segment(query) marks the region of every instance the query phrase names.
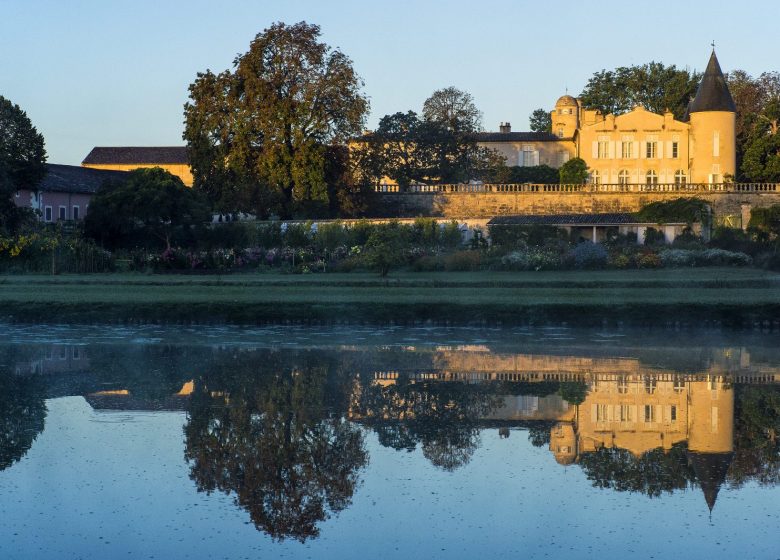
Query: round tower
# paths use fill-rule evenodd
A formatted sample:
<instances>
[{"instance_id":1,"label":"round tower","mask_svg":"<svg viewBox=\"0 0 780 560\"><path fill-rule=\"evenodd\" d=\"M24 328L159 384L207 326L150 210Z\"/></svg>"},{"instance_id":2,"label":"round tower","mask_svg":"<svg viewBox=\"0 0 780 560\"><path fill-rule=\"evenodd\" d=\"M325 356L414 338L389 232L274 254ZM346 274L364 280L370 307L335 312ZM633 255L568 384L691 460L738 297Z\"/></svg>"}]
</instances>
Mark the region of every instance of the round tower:
<instances>
[{"instance_id":1,"label":"round tower","mask_svg":"<svg viewBox=\"0 0 780 560\"><path fill-rule=\"evenodd\" d=\"M574 425L570 422L558 422L551 428L550 441L550 450L553 454L557 462L562 465L569 465L575 463L577 456L577 437Z\"/></svg>"},{"instance_id":2,"label":"round tower","mask_svg":"<svg viewBox=\"0 0 780 560\"><path fill-rule=\"evenodd\" d=\"M552 133L560 138L572 138L578 127L580 107L577 99L567 94L559 98L555 105L555 109L551 112L552 122Z\"/></svg>"},{"instance_id":3,"label":"round tower","mask_svg":"<svg viewBox=\"0 0 780 560\"><path fill-rule=\"evenodd\" d=\"M688 114L690 122L690 141L689 152L691 159L691 173L690 182L695 183L718 184L736 175L736 108L715 54L714 49L695 97L688 107Z\"/></svg>"}]
</instances>

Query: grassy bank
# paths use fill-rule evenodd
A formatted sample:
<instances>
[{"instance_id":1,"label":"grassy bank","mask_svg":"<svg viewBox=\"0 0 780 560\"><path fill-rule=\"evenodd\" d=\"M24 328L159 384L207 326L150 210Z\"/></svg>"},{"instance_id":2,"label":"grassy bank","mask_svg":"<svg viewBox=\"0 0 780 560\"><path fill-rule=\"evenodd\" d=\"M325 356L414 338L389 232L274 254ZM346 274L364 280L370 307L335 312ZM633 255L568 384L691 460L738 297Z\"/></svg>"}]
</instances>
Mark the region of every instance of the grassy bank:
<instances>
[{"instance_id":1,"label":"grassy bank","mask_svg":"<svg viewBox=\"0 0 780 560\"><path fill-rule=\"evenodd\" d=\"M670 324L697 325L702 323L741 326L778 323L780 319L780 275L756 269L699 269L572 272L472 273L396 273L384 279L372 274L328 274L306 275L259 274L220 276L139 275L0 276L0 316L11 321L103 322L127 321L245 323L285 322L456 323L497 323L510 324L543 323L659 325Z\"/></svg>"}]
</instances>

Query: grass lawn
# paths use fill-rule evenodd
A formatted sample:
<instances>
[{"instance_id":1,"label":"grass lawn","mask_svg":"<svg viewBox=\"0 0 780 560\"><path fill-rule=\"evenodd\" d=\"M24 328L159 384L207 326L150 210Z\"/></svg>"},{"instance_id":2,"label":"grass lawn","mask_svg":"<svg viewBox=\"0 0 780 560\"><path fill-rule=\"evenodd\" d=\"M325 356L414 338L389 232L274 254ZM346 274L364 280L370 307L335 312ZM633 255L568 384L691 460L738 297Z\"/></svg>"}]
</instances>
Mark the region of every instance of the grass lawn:
<instances>
[{"instance_id":1,"label":"grass lawn","mask_svg":"<svg viewBox=\"0 0 780 560\"><path fill-rule=\"evenodd\" d=\"M116 274L112 275L0 276L0 315L11 320L82 321L96 322L129 320L238 322L295 321L442 322L550 322L601 323L608 321L648 324L652 323L713 321L741 324L780 320L780 274L753 269L733 268L608 271L420 273L397 272L384 279L369 273L289 275L277 274L239 274L220 276Z\"/></svg>"}]
</instances>

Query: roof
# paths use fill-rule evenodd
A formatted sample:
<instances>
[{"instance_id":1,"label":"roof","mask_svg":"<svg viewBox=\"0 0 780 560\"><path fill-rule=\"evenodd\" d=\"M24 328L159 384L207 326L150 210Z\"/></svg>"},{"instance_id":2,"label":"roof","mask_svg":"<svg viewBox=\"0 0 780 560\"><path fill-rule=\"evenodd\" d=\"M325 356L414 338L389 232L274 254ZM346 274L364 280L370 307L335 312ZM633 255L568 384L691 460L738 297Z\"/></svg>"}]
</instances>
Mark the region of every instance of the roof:
<instances>
[{"instance_id":1,"label":"roof","mask_svg":"<svg viewBox=\"0 0 780 560\"><path fill-rule=\"evenodd\" d=\"M125 181L128 177L127 171L119 171L94 169L77 166L54 164L46 164L47 173L39 185L38 190L44 192L58 192L80 194L94 194L107 181Z\"/></svg>"},{"instance_id":2,"label":"roof","mask_svg":"<svg viewBox=\"0 0 780 560\"><path fill-rule=\"evenodd\" d=\"M567 94L562 96L558 99L556 103L556 107L561 106L577 106L577 100L572 96Z\"/></svg>"},{"instance_id":3,"label":"roof","mask_svg":"<svg viewBox=\"0 0 780 560\"><path fill-rule=\"evenodd\" d=\"M550 132L509 132L505 133L497 132L482 132L474 134L478 142L550 142L563 140Z\"/></svg>"},{"instance_id":4,"label":"roof","mask_svg":"<svg viewBox=\"0 0 780 560\"><path fill-rule=\"evenodd\" d=\"M703 77L697 90L696 96L688 108L688 113L711 111L736 112L736 107L722 72L714 50L713 50Z\"/></svg>"},{"instance_id":5,"label":"roof","mask_svg":"<svg viewBox=\"0 0 780 560\"><path fill-rule=\"evenodd\" d=\"M94 164L123 164L127 165L140 164L190 164L186 146L173 146L171 147L94 147L82 162L87 165Z\"/></svg>"},{"instance_id":6,"label":"roof","mask_svg":"<svg viewBox=\"0 0 780 560\"><path fill-rule=\"evenodd\" d=\"M632 213L593 213L591 214L571 214L549 215L516 215L500 216L492 218L487 225L545 225L552 226L575 225L581 225L585 226L590 225L622 225L633 224L631 225L650 223L641 221Z\"/></svg>"},{"instance_id":7,"label":"roof","mask_svg":"<svg viewBox=\"0 0 780 560\"><path fill-rule=\"evenodd\" d=\"M710 511L713 509L720 489L726 478L727 473L733 457L733 453L706 453L688 452L688 459L693 468L695 475L704 494L705 500Z\"/></svg>"}]
</instances>

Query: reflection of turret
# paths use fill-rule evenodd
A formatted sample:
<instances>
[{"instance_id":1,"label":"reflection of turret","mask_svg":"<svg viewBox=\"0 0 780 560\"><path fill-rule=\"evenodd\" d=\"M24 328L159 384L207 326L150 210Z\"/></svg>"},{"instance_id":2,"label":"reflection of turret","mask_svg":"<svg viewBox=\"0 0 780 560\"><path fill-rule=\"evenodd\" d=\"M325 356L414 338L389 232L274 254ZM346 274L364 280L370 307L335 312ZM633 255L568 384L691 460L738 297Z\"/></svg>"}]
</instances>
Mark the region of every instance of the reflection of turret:
<instances>
[{"instance_id":1,"label":"reflection of turret","mask_svg":"<svg viewBox=\"0 0 780 560\"><path fill-rule=\"evenodd\" d=\"M575 431L574 424L570 422L559 422L551 429L550 446L550 450L553 454L557 462L562 465L569 465L574 463L577 458L577 437Z\"/></svg>"},{"instance_id":2,"label":"reflection of turret","mask_svg":"<svg viewBox=\"0 0 780 560\"><path fill-rule=\"evenodd\" d=\"M732 388L717 377L712 377L708 380L690 383L689 396L689 420L688 459L693 468L706 500L708 507L712 511L720 488L724 481L733 456L734 402L734 392Z\"/></svg>"}]
</instances>

